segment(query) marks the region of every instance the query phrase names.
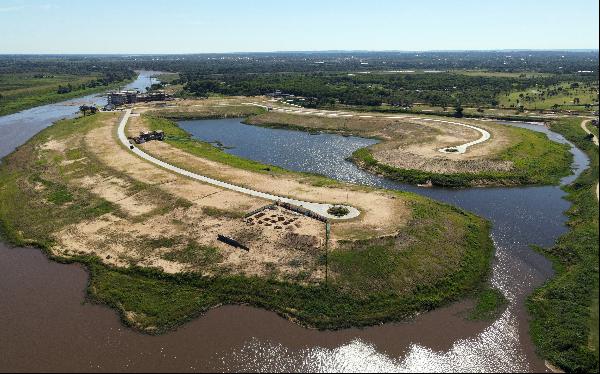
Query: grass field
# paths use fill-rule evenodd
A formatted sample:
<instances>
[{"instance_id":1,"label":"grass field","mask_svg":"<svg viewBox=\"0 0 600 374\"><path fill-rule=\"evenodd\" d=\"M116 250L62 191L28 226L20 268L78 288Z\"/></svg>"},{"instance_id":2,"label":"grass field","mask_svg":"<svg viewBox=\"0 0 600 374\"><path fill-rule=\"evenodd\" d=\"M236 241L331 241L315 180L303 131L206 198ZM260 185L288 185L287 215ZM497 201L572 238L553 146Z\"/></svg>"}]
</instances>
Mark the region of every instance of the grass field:
<instances>
[{"instance_id":1,"label":"grass field","mask_svg":"<svg viewBox=\"0 0 600 374\"><path fill-rule=\"evenodd\" d=\"M471 76L484 77L492 77L515 78L523 78L546 77L553 75L548 73L530 72L504 72L481 70L452 70L453 73Z\"/></svg>"},{"instance_id":2,"label":"grass field","mask_svg":"<svg viewBox=\"0 0 600 374\"><path fill-rule=\"evenodd\" d=\"M71 75L46 75L24 74L0 74L0 115L4 115L16 112L33 107L62 101L77 97L104 91L117 85L106 86L88 87L86 86L100 77L96 75L81 76ZM59 86L66 87L71 84L72 91L59 94L58 91Z\"/></svg>"},{"instance_id":3,"label":"grass field","mask_svg":"<svg viewBox=\"0 0 600 374\"><path fill-rule=\"evenodd\" d=\"M470 320L493 320L502 314L508 303L502 292L496 289L485 288L477 295L477 302L475 306L468 316Z\"/></svg>"},{"instance_id":4,"label":"grass field","mask_svg":"<svg viewBox=\"0 0 600 374\"><path fill-rule=\"evenodd\" d=\"M517 91L499 96L500 107L517 107L521 105L528 109L534 110L539 109L549 110L554 108L558 109L575 111L592 110L585 105L594 106L597 111L598 99L598 85L592 86L587 86L582 83L571 82L573 83L564 83L557 85L532 89L525 91ZM579 86L571 86L575 84Z\"/></svg>"},{"instance_id":5,"label":"grass field","mask_svg":"<svg viewBox=\"0 0 600 374\"><path fill-rule=\"evenodd\" d=\"M343 242L338 248L330 250L330 275L328 283L307 284L279 280L273 277L234 275L222 272L210 277L195 273L167 274L156 269L136 266L114 267L94 256L79 254L54 259L81 262L90 269L89 297L95 301L107 304L119 310L125 323L148 333L160 333L177 326L217 305L226 304L248 304L274 311L303 325L326 329L371 325L383 322L404 320L418 312L432 309L478 291L486 280L494 249L487 222L462 210L412 194L397 192L395 198L405 200L412 217L397 237L368 242ZM75 139L109 121L117 121L117 114L103 113L92 116L60 122L46 129L6 158L0 166L0 201L8 203L0 205L0 231L3 237L17 245L35 245L53 255L56 233L82 221L101 222L108 214L119 217L127 217L128 213L103 198L72 182L76 178L99 174L104 179L117 178L128 181L130 177L109 167L89 153L86 147L48 148L47 144L55 144L66 139ZM192 262L198 267L209 266L220 259L218 249L189 245L173 254L174 258ZM180 201L139 181L131 180L129 186L139 192L152 194L149 198L173 209L195 209L190 202ZM152 215L164 217L167 211L155 208L151 213L136 217L135 222L146 219ZM148 251L156 250L157 246L170 245L168 240L147 241Z\"/></svg>"},{"instance_id":6,"label":"grass field","mask_svg":"<svg viewBox=\"0 0 600 374\"><path fill-rule=\"evenodd\" d=\"M157 78L161 83L166 84L172 84L174 81L179 79L180 78L179 73L164 73L158 75Z\"/></svg>"},{"instance_id":7,"label":"grass field","mask_svg":"<svg viewBox=\"0 0 600 374\"><path fill-rule=\"evenodd\" d=\"M590 156L591 166L574 183L565 188L568 193L568 199L574 206L568 211L570 231L559 239L555 246L544 251L553 261L557 273L554 278L530 297L528 305L533 318L531 325L532 337L541 355L555 365L568 372L598 372L598 276L599 257L598 247L599 213L595 190L598 179L598 148L586 136L585 132L580 128L581 119L576 118L557 121L551 125L552 130L562 134Z\"/></svg>"}]
</instances>

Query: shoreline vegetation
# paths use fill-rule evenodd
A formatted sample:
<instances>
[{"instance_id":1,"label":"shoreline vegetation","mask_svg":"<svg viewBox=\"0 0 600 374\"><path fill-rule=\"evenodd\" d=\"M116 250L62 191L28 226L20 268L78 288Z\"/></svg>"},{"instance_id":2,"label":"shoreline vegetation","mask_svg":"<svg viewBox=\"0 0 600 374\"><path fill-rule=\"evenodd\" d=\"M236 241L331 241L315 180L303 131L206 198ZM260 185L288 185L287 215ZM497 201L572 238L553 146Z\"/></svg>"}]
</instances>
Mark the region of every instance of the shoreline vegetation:
<instances>
[{"instance_id":1,"label":"shoreline vegetation","mask_svg":"<svg viewBox=\"0 0 600 374\"><path fill-rule=\"evenodd\" d=\"M52 104L103 92L120 87L134 81L135 77L121 78L103 78L99 75L91 75L85 76L57 74L39 74L22 76L16 73L16 78L0 74L0 116L12 114L39 106Z\"/></svg>"},{"instance_id":2,"label":"shoreline vegetation","mask_svg":"<svg viewBox=\"0 0 600 374\"><path fill-rule=\"evenodd\" d=\"M79 222L99 219L109 214L121 217L128 216L118 206L72 183L72 178L94 173L110 174L119 173L95 159L85 147L60 151L48 151L43 146L49 142L80 136L99 127L102 121L118 122L114 113L100 113L95 115L60 121L40 133L7 157L0 166L0 200L7 203L0 206L0 236L16 246L34 246L43 250L55 261L82 263L90 270L88 293L90 301L106 304L118 310L125 324L145 333L160 334L175 328L215 307L226 304L243 304L270 310L302 326L320 329L338 329L367 326L408 319L418 313L434 309L465 297L476 297L481 290L485 290L494 249L488 222L463 210L410 193L394 192L395 197L405 200L412 216L397 236L343 242L329 253L330 276L328 283L307 284L283 281L273 276L249 276L223 273L207 276L192 272L168 274L156 268L138 266L135 262L124 268L107 264L97 256L74 253L68 256L55 256L56 232ZM136 219L163 213L160 209ZM182 210L189 206L189 202L178 202ZM138 182L135 190L149 188ZM84 160L91 158L93 167Z\"/></svg>"},{"instance_id":3,"label":"shoreline vegetation","mask_svg":"<svg viewBox=\"0 0 600 374\"><path fill-rule=\"evenodd\" d=\"M545 134L525 134L530 130L523 130L523 136L527 140L512 147L499 155L499 159L514 162L516 169L508 172L492 171L473 173L436 173L410 169L403 169L388 165L376 160L368 148L359 149L353 153L351 160L361 168L380 176L403 183L414 184L423 184L431 182L431 184L442 187L461 188L470 187L535 185L557 185L562 178L568 176L571 170L564 165L570 165L568 147L555 143L543 152L540 143L547 143L543 145L548 148L550 140L545 139Z\"/></svg>"},{"instance_id":4,"label":"shoreline vegetation","mask_svg":"<svg viewBox=\"0 0 600 374\"><path fill-rule=\"evenodd\" d=\"M491 161L506 161L514 163L514 171L485 171L474 173L440 173L411 169L404 169L385 164L374 158L370 147L358 149L349 159L359 167L374 174L403 183L418 185L431 183L438 186L455 188L530 185L554 185L559 183L562 178L569 175L571 171L572 156L567 145L555 143L548 139L546 135L529 130L504 125L518 142L494 157ZM159 110L149 113L154 117L170 121L173 123L162 122L162 127L167 126L180 138L190 138L189 134L179 128L174 121L234 118L244 118L243 123L249 125L309 132L320 132L352 136L380 139L363 130L347 128L342 122L339 127L325 127L305 126L294 123L274 122L262 116L270 114L259 107L234 106L227 109L219 108L203 108L192 111ZM154 126L151 130L162 128ZM429 112L426 116L433 118Z\"/></svg>"},{"instance_id":5,"label":"shoreline vegetation","mask_svg":"<svg viewBox=\"0 0 600 374\"><path fill-rule=\"evenodd\" d=\"M580 126L582 118L562 119L551 124L551 129L561 134L587 154L590 159L590 167L574 182L563 189L568 193L566 198L573 204L567 213L570 231L558 239L557 243L552 248L539 248L541 252L552 260L556 273L555 277L528 298L528 307L532 317L530 328L532 338L542 356L566 372L599 372L598 345L598 323L599 239L598 204L596 196L596 186L598 179L598 149Z\"/></svg>"},{"instance_id":6,"label":"shoreline vegetation","mask_svg":"<svg viewBox=\"0 0 600 374\"><path fill-rule=\"evenodd\" d=\"M490 156L491 161L506 161L514 163L514 170L506 171L484 171L473 173L441 173L412 169L405 169L392 166L379 161L374 157L370 147L359 149L352 154L350 160L362 169L395 181L416 185L429 183L443 187L503 186L526 185L554 185L559 183L562 178L569 175L571 171L572 156L567 145L558 144L548 139L546 135L525 129L511 127L507 129L518 142L499 154ZM320 128L310 127L287 123L273 123L255 116L247 119L243 123L260 126L287 129L300 131L338 133L347 136L354 136L371 137L362 130L350 130L346 127L336 128L326 127Z\"/></svg>"}]
</instances>

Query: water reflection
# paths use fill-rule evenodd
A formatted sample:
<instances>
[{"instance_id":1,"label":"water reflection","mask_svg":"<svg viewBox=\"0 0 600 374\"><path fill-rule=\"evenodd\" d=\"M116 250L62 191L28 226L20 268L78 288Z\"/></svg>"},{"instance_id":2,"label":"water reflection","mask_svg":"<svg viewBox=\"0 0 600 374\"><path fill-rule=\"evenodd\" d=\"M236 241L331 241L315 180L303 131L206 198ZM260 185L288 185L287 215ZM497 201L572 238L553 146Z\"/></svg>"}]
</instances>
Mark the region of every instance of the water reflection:
<instances>
[{"instance_id":1,"label":"water reflection","mask_svg":"<svg viewBox=\"0 0 600 374\"><path fill-rule=\"evenodd\" d=\"M482 333L466 340L458 340L450 350L437 353L422 345L414 344L403 359L395 359L378 352L367 342L357 340L334 349L312 348L291 353L282 345L254 339L240 350L231 353L231 358L242 363L238 368L244 370L355 371L386 371L391 372L414 371L526 371L530 369L530 362L539 362L533 351L527 332L527 315L524 309L524 298L553 274L550 261L531 249L529 245L551 246L559 236L566 232L564 211L570 206L563 198L565 194L558 186L454 189L442 188L424 189L387 180L363 171L347 160L355 150L374 144L375 140L326 134L312 135L304 132L248 126L237 120L182 121L180 126L198 139L223 145L226 152L250 159L296 171L318 173L338 180L382 188L415 192L469 210L490 220L493 224L492 235L497 251L492 270L491 283L504 293L510 303L504 315ZM554 141L572 145L574 175L564 179L562 183L571 183L588 165L588 157L560 135L552 132L544 125L532 123L504 123L545 133Z\"/></svg>"}]
</instances>

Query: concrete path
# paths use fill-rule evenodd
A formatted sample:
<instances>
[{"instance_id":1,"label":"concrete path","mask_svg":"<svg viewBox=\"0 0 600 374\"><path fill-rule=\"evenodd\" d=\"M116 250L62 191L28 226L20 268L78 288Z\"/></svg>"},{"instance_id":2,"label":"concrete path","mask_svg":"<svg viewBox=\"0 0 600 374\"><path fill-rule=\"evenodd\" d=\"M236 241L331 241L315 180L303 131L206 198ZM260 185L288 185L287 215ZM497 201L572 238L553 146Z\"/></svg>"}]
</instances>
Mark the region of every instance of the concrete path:
<instances>
[{"instance_id":1,"label":"concrete path","mask_svg":"<svg viewBox=\"0 0 600 374\"><path fill-rule=\"evenodd\" d=\"M234 191L275 202L280 202L289 204L307 209L319 215L332 220L346 220L355 218L360 215L360 211L353 207L349 206L344 206L349 210L349 214L341 218L329 214L328 210L335 205L302 201L278 196L253 190L214 179L191 172L169 164L153 157L149 155L130 143L125 134L125 128L132 113L132 109L126 109L118 127L118 137L121 143L138 156L148 161L165 169L201 182L213 185L222 188Z\"/></svg>"},{"instance_id":2,"label":"concrete path","mask_svg":"<svg viewBox=\"0 0 600 374\"><path fill-rule=\"evenodd\" d=\"M434 122L439 123L466 127L474 130L480 133L481 137L474 141L461 145L439 149L439 152L444 153L463 154L467 152L468 148L487 141L491 138L491 134L487 131L481 128L471 125L454 121L449 121L445 120L411 116L405 115L396 115L366 116L360 115L359 118L373 118L396 119L403 119ZM296 106L293 108L287 108L275 107L271 108L267 105L262 103L242 103L245 105L251 105L278 112L285 113L303 115L311 115L334 118L350 118L356 115L347 112L331 111L306 109Z\"/></svg>"},{"instance_id":3,"label":"concrete path","mask_svg":"<svg viewBox=\"0 0 600 374\"><path fill-rule=\"evenodd\" d=\"M588 134L593 135L593 141L596 146L599 146L599 141L598 137L591 132L587 127L587 124L591 121L589 120L584 120L581 124L582 129ZM600 200L600 184L597 184L596 195L597 195L597 199Z\"/></svg>"}]
</instances>

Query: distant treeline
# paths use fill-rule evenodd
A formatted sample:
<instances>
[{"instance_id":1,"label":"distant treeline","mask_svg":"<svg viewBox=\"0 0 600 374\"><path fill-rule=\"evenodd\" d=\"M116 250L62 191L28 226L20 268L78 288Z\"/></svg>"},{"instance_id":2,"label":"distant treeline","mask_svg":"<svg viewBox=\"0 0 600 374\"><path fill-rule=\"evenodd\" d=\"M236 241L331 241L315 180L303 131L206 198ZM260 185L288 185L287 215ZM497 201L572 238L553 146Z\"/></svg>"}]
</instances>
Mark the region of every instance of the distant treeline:
<instances>
[{"instance_id":1,"label":"distant treeline","mask_svg":"<svg viewBox=\"0 0 600 374\"><path fill-rule=\"evenodd\" d=\"M366 74L291 73L250 75L246 74L230 74L217 76L208 76L199 71L188 71L180 74L185 91L196 96L206 96L212 93L228 95L263 95L279 90L285 93L309 98L305 106L322 106L335 103L350 105L378 106L384 104L399 106L409 106L419 103L443 107L453 106L457 104L477 106L498 106L498 95L516 90L523 90L538 86L544 87L562 82L575 80L592 84L597 81L595 77L565 74L531 78L515 77L472 76L455 73Z\"/></svg>"},{"instance_id":2,"label":"distant treeline","mask_svg":"<svg viewBox=\"0 0 600 374\"><path fill-rule=\"evenodd\" d=\"M557 74L568 74L580 71L598 71L598 51L580 52L501 51L496 52L358 52L276 53L216 54L211 54L168 56L138 56L124 57L122 61L129 61L134 68L147 68L155 70L183 72L191 69L207 74L263 73L282 72L336 72L359 71L404 70L485 70L505 72L528 72L533 71Z\"/></svg>"},{"instance_id":3,"label":"distant treeline","mask_svg":"<svg viewBox=\"0 0 600 374\"><path fill-rule=\"evenodd\" d=\"M598 51L580 52L501 51L497 52L353 52L216 54L181 55L95 56L59 56L37 55L20 56L0 55L0 73L79 74L101 73L103 83L119 81L133 77L133 70L142 69L180 73L180 78L173 83L184 84L184 94L204 96L214 93L229 95L251 95L266 94L277 90L308 98L307 106L322 106L336 103L372 106L387 104L398 106L408 106L420 103L441 107L457 105L494 106L498 104L498 94L523 90L540 85L547 86L558 83L574 81L598 85ZM480 76L452 73L456 70L477 70L512 74L496 75L484 74ZM519 76L529 72L547 73L547 76Z\"/></svg>"},{"instance_id":4,"label":"distant treeline","mask_svg":"<svg viewBox=\"0 0 600 374\"><path fill-rule=\"evenodd\" d=\"M113 70L117 67L135 69L180 72L193 70L208 74L262 73L283 72L328 72L402 70L408 69L413 70L485 70L503 72L538 72L558 74L569 74L581 71L593 71L597 73L599 60L598 51L565 52L561 51L472 51L470 52L325 52L209 54L177 55L134 55L130 56L108 55L71 55L67 56L35 55L0 55L0 72L20 72L40 71L46 67L50 72L67 67L71 72L93 66L99 69L109 69Z\"/></svg>"},{"instance_id":5,"label":"distant treeline","mask_svg":"<svg viewBox=\"0 0 600 374\"><path fill-rule=\"evenodd\" d=\"M32 56L0 55L0 74L10 74L35 73L35 77L41 78L47 76L66 74L82 76L87 76L91 74L96 74L100 76L96 81L92 82L90 87L106 85L111 83L133 78L135 73L128 63L116 59L110 58L75 56Z\"/></svg>"}]
</instances>

